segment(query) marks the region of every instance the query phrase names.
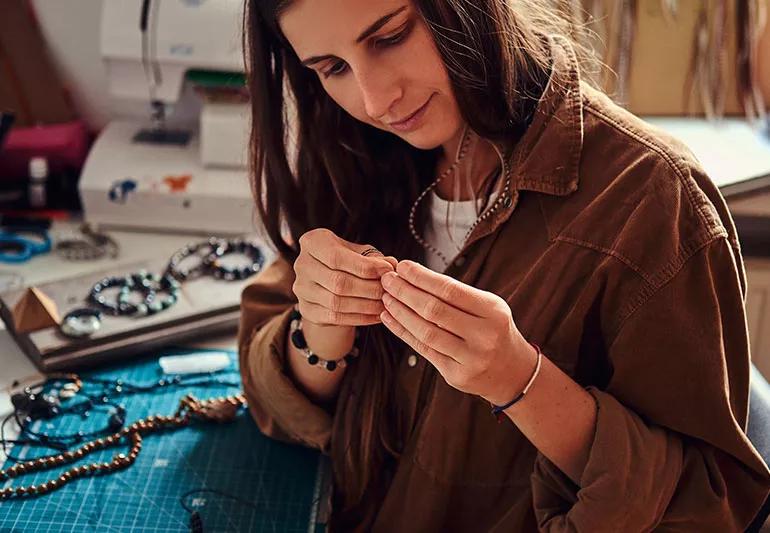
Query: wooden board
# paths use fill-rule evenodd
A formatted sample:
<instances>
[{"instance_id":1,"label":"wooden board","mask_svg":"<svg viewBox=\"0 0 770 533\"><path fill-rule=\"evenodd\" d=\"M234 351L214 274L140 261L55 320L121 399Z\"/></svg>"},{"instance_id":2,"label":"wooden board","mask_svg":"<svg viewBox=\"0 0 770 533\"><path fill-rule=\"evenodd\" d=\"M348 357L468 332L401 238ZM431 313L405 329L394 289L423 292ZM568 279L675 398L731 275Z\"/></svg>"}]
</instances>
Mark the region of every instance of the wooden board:
<instances>
[{"instance_id":1,"label":"wooden board","mask_svg":"<svg viewBox=\"0 0 770 533\"><path fill-rule=\"evenodd\" d=\"M25 288L0 294L0 314L8 329L22 349L42 371L77 369L123 358L164 346L236 332L240 311L240 293L250 280L226 281L207 276L183 282L178 301L174 306L158 314L139 318L103 315L101 329L88 339L71 339L61 334L57 327L50 327L29 333L20 333L14 330L11 311L27 289ZM93 284L107 276L123 275L143 269L157 273L162 272L167 264L165 260L143 261L127 265L119 271L111 269L38 285L38 289L55 302L61 317L76 308L86 306L86 299Z\"/></svg>"}]
</instances>

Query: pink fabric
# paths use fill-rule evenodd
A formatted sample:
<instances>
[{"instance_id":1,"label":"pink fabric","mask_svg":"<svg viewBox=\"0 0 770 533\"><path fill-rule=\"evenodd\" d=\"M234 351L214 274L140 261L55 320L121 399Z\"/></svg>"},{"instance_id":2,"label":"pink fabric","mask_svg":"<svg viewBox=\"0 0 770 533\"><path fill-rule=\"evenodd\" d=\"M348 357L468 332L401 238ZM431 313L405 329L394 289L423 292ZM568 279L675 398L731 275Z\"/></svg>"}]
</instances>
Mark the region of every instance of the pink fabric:
<instances>
[{"instance_id":1,"label":"pink fabric","mask_svg":"<svg viewBox=\"0 0 770 533\"><path fill-rule=\"evenodd\" d=\"M26 177L30 158L38 156L47 157L51 173L62 170L73 170L79 173L85 162L92 141L92 137L84 122L78 120L66 123L23 128L13 127L7 137L0 153L0 180L9 180L13 181Z\"/></svg>"}]
</instances>

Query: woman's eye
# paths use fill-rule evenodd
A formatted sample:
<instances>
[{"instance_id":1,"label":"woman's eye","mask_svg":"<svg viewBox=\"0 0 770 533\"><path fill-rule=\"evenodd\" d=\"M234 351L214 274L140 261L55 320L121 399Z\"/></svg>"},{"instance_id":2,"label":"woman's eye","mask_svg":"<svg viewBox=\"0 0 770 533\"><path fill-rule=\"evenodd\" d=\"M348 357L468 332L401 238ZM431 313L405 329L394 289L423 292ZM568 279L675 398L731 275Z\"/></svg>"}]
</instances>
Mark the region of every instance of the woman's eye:
<instances>
[{"instance_id":1,"label":"woman's eye","mask_svg":"<svg viewBox=\"0 0 770 533\"><path fill-rule=\"evenodd\" d=\"M346 70L347 66L343 61L337 61L328 69L323 72L324 77L336 76L342 74Z\"/></svg>"},{"instance_id":2,"label":"woman's eye","mask_svg":"<svg viewBox=\"0 0 770 533\"><path fill-rule=\"evenodd\" d=\"M385 37L374 41L374 48L386 47L391 46L397 44L403 40L406 36L410 28L407 28L390 37Z\"/></svg>"}]
</instances>

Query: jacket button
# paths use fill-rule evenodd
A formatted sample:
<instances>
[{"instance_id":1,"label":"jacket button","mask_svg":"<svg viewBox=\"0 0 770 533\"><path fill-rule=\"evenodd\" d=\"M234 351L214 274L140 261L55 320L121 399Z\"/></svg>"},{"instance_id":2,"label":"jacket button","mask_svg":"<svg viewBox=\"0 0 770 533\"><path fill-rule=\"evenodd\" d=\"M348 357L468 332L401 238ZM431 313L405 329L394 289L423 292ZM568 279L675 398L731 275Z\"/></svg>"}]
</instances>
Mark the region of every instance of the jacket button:
<instances>
[{"instance_id":1,"label":"jacket button","mask_svg":"<svg viewBox=\"0 0 770 533\"><path fill-rule=\"evenodd\" d=\"M407 363L409 367L415 367L417 363L417 356L414 354L410 354L407 360Z\"/></svg>"},{"instance_id":2,"label":"jacket button","mask_svg":"<svg viewBox=\"0 0 770 533\"><path fill-rule=\"evenodd\" d=\"M512 204L512 198L509 196L507 196L503 201L503 206L506 208L510 208Z\"/></svg>"},{"instance_id":3,"label":"jacket button","mask_svg":"<svg viewBox=\"0 0 770 533\"><path fill-rule=\"evenodd\" d=\"M458 256L454 261L455 266L460 267L465 263L465 257L461 255L462 256Z\"/></svg>"}]
</instances>

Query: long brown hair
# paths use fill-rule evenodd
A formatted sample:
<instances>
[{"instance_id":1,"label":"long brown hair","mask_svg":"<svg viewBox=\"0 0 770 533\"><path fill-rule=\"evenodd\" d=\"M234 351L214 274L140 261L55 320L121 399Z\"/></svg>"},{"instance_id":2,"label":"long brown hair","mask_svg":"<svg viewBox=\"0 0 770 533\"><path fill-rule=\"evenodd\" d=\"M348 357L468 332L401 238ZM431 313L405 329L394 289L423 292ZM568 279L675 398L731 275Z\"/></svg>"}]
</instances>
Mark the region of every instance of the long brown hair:
<instances>
[{"instance_id":1,"label":"long brown hair","mask_svg":"<svg viewBox=\"0 0 770 533\"><path fill-rule=\"evenodd\" d=\"M272 243L286 260L293 263L299 253L295 244L305 231L324 226L346 240L375 246L386 255L423 262L424 250L411 238L406 221L413 200L434 177L438 150L418 150L396 136L353 119L327 95L316 74L302 65L278 27L277 18L292 0L248 0L244 20L245 52L252 109L251 161L253 190L259 216ZM515 139L526 125L527 115L549 70L549 52L544 37L550 34L570 35L566 20L540 0L413 0L429 29L449 74L462 116L473 131L488 139ZM365 329L363 355L346 371L336 408L331 450L336 486L342 507L350 510L363 499L376 501L387 486L390 468L398 458L410 428L404 428L394 400L396 370L403 344L379 324ZM426 210L421 210L415 224L422 228L426 222ZM291 126L285 111L292 106L297 110ZM285 222L292 241L283 240L281 222Z\"/></svg>"}]
</instances>

